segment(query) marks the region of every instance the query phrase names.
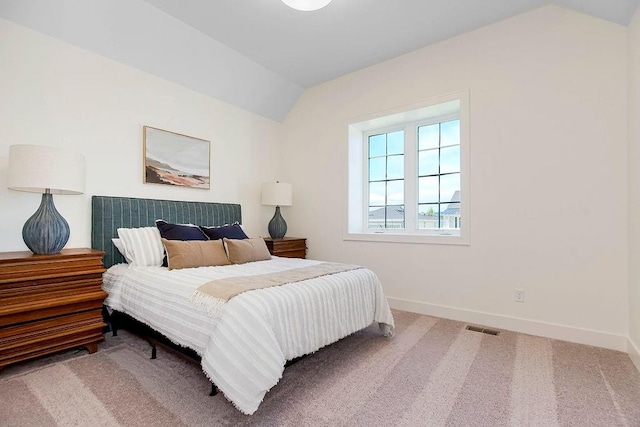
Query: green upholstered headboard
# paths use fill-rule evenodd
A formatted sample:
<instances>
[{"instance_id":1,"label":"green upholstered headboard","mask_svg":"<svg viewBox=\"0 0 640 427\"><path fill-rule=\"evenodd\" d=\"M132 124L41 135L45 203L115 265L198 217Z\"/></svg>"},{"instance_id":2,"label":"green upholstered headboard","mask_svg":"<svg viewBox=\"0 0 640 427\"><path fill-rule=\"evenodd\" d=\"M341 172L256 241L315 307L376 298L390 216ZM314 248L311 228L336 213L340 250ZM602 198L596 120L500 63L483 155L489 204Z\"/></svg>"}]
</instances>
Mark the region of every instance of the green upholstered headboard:
<instances>
[{"instance_id":1,"label":"green upholstered headboard","mask_svg":"<svg viewBox=\"0 0 640 427\"><path fill-rule=\"evenodd\" d=\"M122 256L112 243L111 239L117 236L117 229L155 226L155 220L160 219L174 223L189 223L198 225L215 226L241 222L241 206L237 204L160 200L119 197L92 196L92 233L91 238L92 248L105 251L104 264L106 268L118 263L126 262Z\"/></svg>"}]
</instances>

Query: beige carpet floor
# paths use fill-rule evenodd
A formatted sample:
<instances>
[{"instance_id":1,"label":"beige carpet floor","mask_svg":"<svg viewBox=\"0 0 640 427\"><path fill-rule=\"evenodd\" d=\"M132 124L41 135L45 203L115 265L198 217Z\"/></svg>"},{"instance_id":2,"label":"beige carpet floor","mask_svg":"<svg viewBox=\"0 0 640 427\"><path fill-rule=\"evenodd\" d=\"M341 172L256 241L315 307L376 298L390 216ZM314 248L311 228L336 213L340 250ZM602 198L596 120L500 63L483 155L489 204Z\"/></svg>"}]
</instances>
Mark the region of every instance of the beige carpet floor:
<instances>
[{"instance_id":1,"label":"beige carpet floor","mask_svg":"<svg viewBox=\"0 0 640 427\"><path fill-rule=\"evenodd\" d=\"M498 337L466 330L463 323L403 312L395 311L397 327L395 338L389 339L380 336L377 327L371 327L331 345L287 368L283 378L267 395L259 410L252 417L241 414L221 395L208 397L210 386L196 362L167 348L159 348L157 360L149 360L150 348L146 342L124 331L117 337L109 337L93 355L67 353L9 367L0 373L0 426L92 425L161 426L195 425L388 426L640 426L640 374L625 353L504 331Z\"/></svg>"}]
</instances>

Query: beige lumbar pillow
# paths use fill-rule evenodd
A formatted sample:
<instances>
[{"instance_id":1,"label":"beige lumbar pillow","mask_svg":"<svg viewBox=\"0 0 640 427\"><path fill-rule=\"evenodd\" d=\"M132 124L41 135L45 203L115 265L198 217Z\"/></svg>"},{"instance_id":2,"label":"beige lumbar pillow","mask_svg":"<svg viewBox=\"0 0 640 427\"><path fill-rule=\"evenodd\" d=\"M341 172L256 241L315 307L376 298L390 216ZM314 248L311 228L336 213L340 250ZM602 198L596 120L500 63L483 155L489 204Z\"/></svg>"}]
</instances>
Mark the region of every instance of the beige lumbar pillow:
<instances>
[{"instance_id":1,"label":"beige lumbar pillow","mask_svg":"<svg viewBox=\"0 0 640 427\"><path fill-rule=\"evenodd\" d=\"M176 269L211 266L218 266L231 264L228 259L225 252L222 241L218 240L204 241L191 241L169 240L163 238L162 241L166 249L167 255L167 262L169 270Z\"/></svg>"},{"instance_id":2,"label":"beige lumbar pillow","mask_svg":"<svg viewBox=\"0 0 640 427\"><path fill-rule=\"evenodd\" d=\"M234 264L242 264L248 262L267 260L271 259L271 256L265 243L262 238L240 239L230 239L224 238L223 240L226 248L229 261Z\"/></svg>"}]
</instances>

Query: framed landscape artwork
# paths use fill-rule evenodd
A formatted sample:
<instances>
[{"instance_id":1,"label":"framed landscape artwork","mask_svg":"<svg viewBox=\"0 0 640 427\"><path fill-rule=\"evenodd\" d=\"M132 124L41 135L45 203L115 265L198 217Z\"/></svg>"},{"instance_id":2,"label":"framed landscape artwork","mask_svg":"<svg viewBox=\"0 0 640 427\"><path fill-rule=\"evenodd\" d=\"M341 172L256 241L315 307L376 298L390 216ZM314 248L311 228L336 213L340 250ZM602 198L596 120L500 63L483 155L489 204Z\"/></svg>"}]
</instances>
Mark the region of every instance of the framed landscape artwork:
<instances>
[{"instance_id":1,"label":"framed landscape artwork","mask_svg":"<svg viewBox=\"0 0 640 427\"><path fill-rule=\"evenodd\" d=\"M144 164L144 183L150 183L204 189L210 189L210 142L205 140L147 126L144 126L143 136Z\"/></svg>"}]
</instances>

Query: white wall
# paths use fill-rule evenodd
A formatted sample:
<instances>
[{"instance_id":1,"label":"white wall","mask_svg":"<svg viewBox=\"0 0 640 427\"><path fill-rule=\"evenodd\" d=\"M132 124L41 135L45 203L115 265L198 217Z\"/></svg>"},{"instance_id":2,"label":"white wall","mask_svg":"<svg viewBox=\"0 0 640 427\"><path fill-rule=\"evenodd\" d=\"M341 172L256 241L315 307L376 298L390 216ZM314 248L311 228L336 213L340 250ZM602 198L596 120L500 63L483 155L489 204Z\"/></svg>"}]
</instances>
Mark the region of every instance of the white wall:
<instances>
[{"instance_id":1,"label":"white wall","mask_svg":"<svg viewBox=\"0 0 640 427\"><path fill-rule=\"evenodd\" d=\"M629 86L628 106L629 128L629 211L629 336L630 340L629 347L629 353L640 371L640 8L635 14L629 26L628 50L629 54L628 82Z\"/></svg>"},{"instance_id":2,"label":"white wall","mask_svg":"<svg viewBox=\"0 0 640 427\"><path fill-rule=\"evenodd\" d=\"M305 93L284 122L285 177L295 185L294 207L285 213L292 235L308 235L309 255L314 258L359 263L377 272L393 305L454 318L625 350L628 327L627 193L627 28L551 5L448 40L312 88ZM347 121L466 88L470 90L471 188L471 246L452 246L342 241L345 209ZM514 303L514 288L525 288L526 303Z\"/></svg>"},{"instance_id":3,"label":"white wall","mask_svg":"<svg viewBox=\"0 0 640 427\"><path fill-rule=\"evenodd\" d=\"M16 192L5 188L9 144L32 144L65 147L83 154L86 159L86 181L85 194L81 196L54 196L56 206L72 227L68 247L90 247L90 195L110 195L169 199L242 203L244 222L250 234L265 235L267 222L273 213L272 208L260 206L260 187L262 182L276 179L281 128L280 124L124 65L0 19L0 251L27 250L20 233L26 219L34 213L40 202L40 194ZM142 183L142 125L148 125L211 140L211 190L188 189Z\"/></svg>"}]
</instances>

